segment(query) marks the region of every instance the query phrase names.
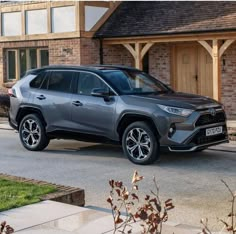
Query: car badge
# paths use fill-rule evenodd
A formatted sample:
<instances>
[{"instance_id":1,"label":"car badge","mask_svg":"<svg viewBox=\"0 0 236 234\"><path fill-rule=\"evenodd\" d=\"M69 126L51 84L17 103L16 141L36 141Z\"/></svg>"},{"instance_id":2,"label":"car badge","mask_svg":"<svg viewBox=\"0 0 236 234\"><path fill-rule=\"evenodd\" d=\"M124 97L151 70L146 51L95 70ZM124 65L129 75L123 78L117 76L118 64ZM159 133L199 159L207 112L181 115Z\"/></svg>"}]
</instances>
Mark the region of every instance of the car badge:
<instances>
[{"instance_id":1,"label":"car badge","mask_svg":"<svg viewBox=\"0 0 236 234\"><path fill-rule=\"evenodd\" d=\"M216 114L216 110L214 108L210 108L209 111L212 116L215 116Z\"/></svg>"}]
</instances>

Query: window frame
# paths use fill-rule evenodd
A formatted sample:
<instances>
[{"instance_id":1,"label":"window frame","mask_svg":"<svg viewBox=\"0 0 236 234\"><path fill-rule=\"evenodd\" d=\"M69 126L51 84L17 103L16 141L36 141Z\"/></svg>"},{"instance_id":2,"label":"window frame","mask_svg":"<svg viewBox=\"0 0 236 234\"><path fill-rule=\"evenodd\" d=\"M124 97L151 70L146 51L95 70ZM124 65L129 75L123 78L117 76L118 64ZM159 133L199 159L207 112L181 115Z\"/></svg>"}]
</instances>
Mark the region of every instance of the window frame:
<instances>
[{"instance_id":1,"label":"window frame","mask_svg":"<svg viewBox=\"0 0 236 234\"><path fill-rule=\"evenodd\" d=\"M44 79L41 84L39 88L37 89L45 90L51 92L62 93L69 94L73 94L74 92L73 84L74 84L75 75L75 71L73 70L69 70L63 69L65 70L61 70L57 69L59 70L51 70L45 71L45 75ZM70 89L69 87L70 91L68 92L64 91L52 90L49 89L49 83L50 79L52 76L53 72L69 72L73 73L72 78L70 84ZM42 89L43 82L45 81L45 78L47 83L47 84L45 89Z\"/></svg>"},{"instance_id":2,"label":"window frame","mask_svg":"<svg viewBox=\"0 0 236 234\"><path fill-rule=\"evenodd\" d=\"M75 76L75 87L74 91L76 95L88 96L92 97L92 95L82 94L78 92L80 77L81 73L86 73L94 75L96 77L105 84L114 95L111 96L119 96L117 92L101 77L97 74L93 72L81 70L75 72L79 73L79 74L77 77L75 74L74 78Z\"/></svg>"},{"instance_id":3,"label":"window frame","mask_svg":"<svg viewBox=\"0 0 236 234\"><path fill-rule=\"evenodd\" d=\"M21 78L20 75L21 75L20 72L20 50L24 49L25 51L26 49L26 71L27 71L33 68L29 67L31 66L30 55L30 50L35 49L36 49L37 67L35 68L40 68L41 66L41 55L40 51L43 50L47 50L49 53L49 48L45 47L46 48L40 47L41 48L33 47L28 47L26 48L6 49L6 65L7 73L6 71L7 76L6 77L5 82L14 82L20 79ZM15 51L15 65L16 75L15 79L9 79L9 69L8 56L9 58L8 52L10 51Z\"/></svg>"},{"instance_id":4,"label":"window frame","mask_svg":"<svg viewBox=\"0 0 236 234\"><path fill-rule=\"evenodd\" d=\"M7 67L6 65L7 71L7 81L12 82L13 80L13 82L17 80L18 80L19 72L19 63L18 65L19 58L18 60L19 54L19 50L15 49L10 49L6 51L6 55L7 59L6 58L7 63ZM9 52L11 51L15 52L15 79L10 79L9 76Z\"/></svg>"},{"instance_id":5,"label":"window frame","mask_svg":"<svg viewBox=\"0 0 236 234\"><path fill-rule=\"evenodd\" d=\"M39 68L42 67L41 58L41 51L48 51L48 65L49 63L49 48L38 48L37 51L37 65Z\"/></svg>"},{"instance_id":6,"label":"window frame","mask_svg":"<svg viewBox=\"0 0 236 234\"><path fill-rule=\"evenodd\" d=\"M37 90L41 89L41 87L48 74L47 73L46 71L43 71L39 73L36 75L37 76L33 78L29 83L29 87L32 89L37 89ZM42 76L43 74L43 79L41 83L38 88L34 87L33 87L30 85L34 82L33 81L39 78L39 76Z\"/></svg>"}]
</instances>

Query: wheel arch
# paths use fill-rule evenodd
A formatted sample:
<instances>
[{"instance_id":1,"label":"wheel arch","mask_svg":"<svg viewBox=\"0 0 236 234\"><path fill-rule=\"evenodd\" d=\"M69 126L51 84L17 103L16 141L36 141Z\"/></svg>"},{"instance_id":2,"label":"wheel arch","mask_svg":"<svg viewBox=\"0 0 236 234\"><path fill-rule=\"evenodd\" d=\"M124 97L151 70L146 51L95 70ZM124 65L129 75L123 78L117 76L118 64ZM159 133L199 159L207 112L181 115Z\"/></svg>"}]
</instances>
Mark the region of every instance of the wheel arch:
<instances>
[{"instance_id":1,"label":"wheel arch","mask_svg":"<svg viewBox=\"0 0 236 234\"><path fill-rule=\"evenodd\" d=\"M25 106L21 106L19 110L17 115L16 120L18 128L19 128L20 123L24 117L30 114L37 114L42 121L42 122L45 127L47 126L47 122L46 122L44 117L40 109L39 109L35 107Z\"/></svg>"},{"instance_id":2,"label":"wheel arch","mask_svg":"<svg viewBox=\"0 0 236 234\"><path fill-rule=\"evenodd\" d=\"M148 116L140 114L130 113L126 113L128 114L124 114L119 121L118 125L116 130L119 136L120 142L122 138L122 136L126 128L132 123L139 121L143 121L148 123L152 129L156 130L154 131L155 135L157 138L158 140L160 137L160 135L156 126L152 118Z\"/></svg>"}]
</instances>

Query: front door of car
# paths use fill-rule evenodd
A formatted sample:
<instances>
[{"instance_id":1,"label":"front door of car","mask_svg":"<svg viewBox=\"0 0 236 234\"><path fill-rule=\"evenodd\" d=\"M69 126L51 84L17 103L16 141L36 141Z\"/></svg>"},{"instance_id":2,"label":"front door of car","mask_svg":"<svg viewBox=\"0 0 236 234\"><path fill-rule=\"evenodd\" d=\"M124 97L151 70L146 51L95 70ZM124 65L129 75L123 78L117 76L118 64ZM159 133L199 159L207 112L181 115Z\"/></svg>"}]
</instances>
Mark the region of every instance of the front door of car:
<instances>
[{"instance_id":1,"label":"front door of car","mask_svg":"<svg viewBox=\"0 0 236 234\"><path fill-rule=\"evenodd\" d=\"M62 130L66 130L70 128L71 115L71 111L70 106L71 108L72 88L72 84L74 72L72 71L55 70L55 71L46 72L45 77L40 87L40 88L33 90L34 96L34 105L40 109L47 123L47 131Z\"/></svg>"},{"instance_id":2,"label":"front door of car","mask_svg":"<svg viewBox=\"0 0 236 234\"><path fill-rule=\"evenodd\" d=\"M88 134L99 135L108 137L112 136L114 128L114 119L115 109L117 101L117 96L112 95L107 98L102 97L98 97L91 95L92 91L95 89L111 90L110 89L107 84L99 77L95 74L88 72L79 72L76 74L77 84L76 92L72 98L72 121L74 124L76 129L80 132Z\"/></svg>"}]
</instances>

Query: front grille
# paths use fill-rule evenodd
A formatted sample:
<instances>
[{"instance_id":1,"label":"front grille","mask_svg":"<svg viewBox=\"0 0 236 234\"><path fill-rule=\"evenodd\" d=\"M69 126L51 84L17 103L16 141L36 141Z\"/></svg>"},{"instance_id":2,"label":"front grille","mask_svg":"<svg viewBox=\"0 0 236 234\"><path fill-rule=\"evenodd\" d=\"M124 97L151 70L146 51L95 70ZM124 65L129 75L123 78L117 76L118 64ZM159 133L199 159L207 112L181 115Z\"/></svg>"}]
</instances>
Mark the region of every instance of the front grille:
<instances>
[{"instance_id":1,"label":"front grille","mask_svg":"<svg viewBox=\"0 0 236 234\"><path fill-rule=\"evenodd\" d=\"M206 136L206 129L202 129L194 136L190 142L191 143L195 143L193 144L199 145L211 143L219 141L226 139L227 139L227 130L226 126L223 126L223 130L222 134L210 136Z\"/></svg>"},{"instance_id":2,"label":"front grille","mask_svg":"<svg viewBox=\"0 0 236 234\"><path fill-rule=\"evenodd\" d=\"M219 113L215 113L217 114L213 116L210 114L205 114L201 115L197 121L196 120L195 126L201 126L211 124L223 122L227 121L226 120L226 118L224 112L217 112Z\"/></svg>"}]
</instances>

